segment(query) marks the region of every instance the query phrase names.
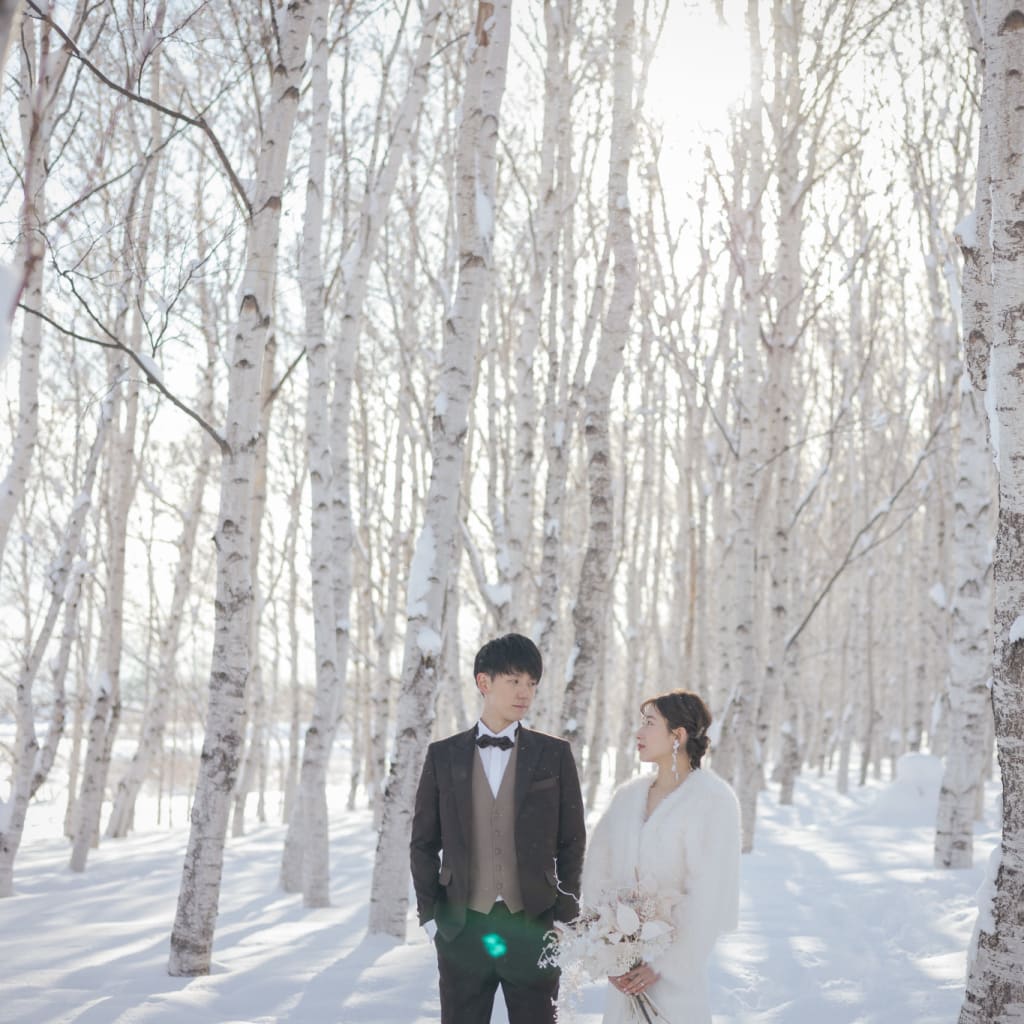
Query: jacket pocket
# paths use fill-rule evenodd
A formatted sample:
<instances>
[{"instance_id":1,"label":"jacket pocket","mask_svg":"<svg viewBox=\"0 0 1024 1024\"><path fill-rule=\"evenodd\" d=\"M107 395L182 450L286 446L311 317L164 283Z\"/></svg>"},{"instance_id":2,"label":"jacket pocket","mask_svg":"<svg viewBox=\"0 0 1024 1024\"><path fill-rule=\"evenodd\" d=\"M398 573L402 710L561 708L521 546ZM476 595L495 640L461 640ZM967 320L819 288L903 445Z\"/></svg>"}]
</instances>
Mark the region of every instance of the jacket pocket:
<instances>
[{"instance_id":1,"label":"jacket pocket","mask_svg":"<svg viewBox=\"0 0 1024 1024\"><path fill-rule=\"evenodd\" d=\"M555 787L558 783L557 777L548 777L539 780L529 786L527 792L531 793L544 790Z\"/></svg>"}]
</instances>

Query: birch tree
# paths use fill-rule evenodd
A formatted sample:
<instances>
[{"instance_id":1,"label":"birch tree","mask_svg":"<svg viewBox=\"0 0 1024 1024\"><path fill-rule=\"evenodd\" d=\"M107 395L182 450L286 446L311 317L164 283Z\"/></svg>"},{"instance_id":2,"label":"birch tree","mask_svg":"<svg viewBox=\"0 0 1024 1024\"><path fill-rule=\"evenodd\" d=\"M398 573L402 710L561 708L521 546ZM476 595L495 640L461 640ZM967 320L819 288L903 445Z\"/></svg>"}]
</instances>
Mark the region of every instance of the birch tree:
<instances>
[{"instance_id":1,"label":"birch tree","mask_svg":"<svg viewBox=\"0 0 1024 1024\"><path fill-rule=\"evenodd\" d=\"M311 564L316 687L313 719L304 737L298 797L293 807L283 853L281 880L285 891L303 891L306 906L328 905L328 892L326 771L338 700L340 671L335 633L338 613L334 605L330 511L332 485L330 440L328 418L330 380L325 318L322 249L326 157L330 104L327 64L327 10L315 15L311 29L311 86L312 116L301 260L301 279L305 317L308 380L306 434L311 496Z\"/></svg>"},{"instance_id":2,"label":"birch tree","mask_svg":"<svg viewBox=\"0 0 1024 1024\"><path fill-rule=\"evenodd\" d=\"M617 0L613 28L613 88L607 205L609 247L613 257L613 286L586 392L582 435L586 440L589 511L587 542L573 613L574 645L568 668L561 717L562 734L571 741L576 759L582 763L585 716L595 679L603 674L614 532L614 508L609 420L612 391L621 368L633 310L637 276L637 261L630 206L629 177L635 138L636 101L633 74L635 17L632 0Z\"/></svg>"},{"instance_id":3,"label":"birch tree","mask_svg":"<svg viewBox=\"0 0 1024 1024\"><path fill-rule=\"evenodd\" d=\"M10 463L0 485L0 560L2 564L10 525L25 488L32 465L38 433L39 380L43 322L38 314L44 309L44 253L48 214L46 194L51 139L58 110L56 104L71 55L68 49L58 46L50 26L44 23L37 37L36 19L30 18L21 23L22 61L18 110L24 158L23 191L16 273L10 277L11 307L0 309L0 320L5 334L15 311L13 301L21 295L24 305L35 312L24 317L19 358L19 388L18 419ZM6 0L0 8L0 73L6 56L9 35L21 19L21 4ZM78 0L70 33L79 35L87 15L86 3ZM5 359L7 345L0 345L0 365Z\"/></svg>"},{"instance_id":4,"label":"birch tree","mask_svg":"<svg viewBox=\"0 0 1024 1024\"><path fill-rule=\"evenodd\" d=\"M437 666L442 653L443 611L449 569L457 539L458 507L469 406L473 391L482 306L490 272L495 220L496 151L511 29L510 0L478 0L475 25L469 34L457 156L456 204L458 231L458 281L452 305L445 318L439 389L433 409L431 448L432 465L424 521L418 538L409 577L406 634L396 722L396 745L392 759L376 853L370 901L369 932L404 937L408 896L408 845L415 788L433 719L437 685Z\"/></svg>"},{"instance_id":5,"label":"birch tree","mask_svg":"<svg viewBox=\"0 0 1024 1024\"><path fill-rule=\"evenodd\" d=\"M546 67L545 72L545 126L553 119L553 144L557 145L550 211L542 208L537 261L550 267L549 315L546 335L547 379L544 386L544 448L546 467L541 516L540 580L537 601L537 621L532 630L540 650L548 658L560 615L560 596L566 567L562 530L565 516L570 453L577 424L583 380L582 372L592 330L583 329L578 360L574 365L574 331L576 231L573 119L573 96L570 61L575 24L569 5L546 2L544 10ZM537 717L558 698L542 688L537 701ZM542 249L548 236L543 229L550 225L554 232L550 240L552 255L547 257ZM603 255L597 270L603 282L607 257ZM588 326L596 322L588 318Z\"/></svg>"},{"instance_id":6,"label":"birch tree","mask_svg":"<svg viewBox=\"0 0 1024 1024\"><path fill-rule=\"evenodd\" d=\"M0 74L2 74L12 41L17 31L20 19L23 12L23 0L0 0Z\"/></svg>"},{"instance_id":7,"label":"birch tree","mask_svg":"<svg viewBox=\"0 0 1024 1024\"><path fill-rule=\"evenodd\" d=\"M0 263L0 366L4 364L10 345L10 331L15 312L15 300L17 289L14 273ZM0 0L0 82L6 64L12 41L16 37L23 10L23 0ZM7 516L3 513L7 510L0 504L0 562L5 545ZM4 502L4 496L10 492L8 482L6 479L0 486L0 503Z\"/></svg>"},{"instance_id":8,"label":"birch tree","mask_svg":"<svg viewBox=\"0 0 1024 1024\"><path fill-rule=\"evenodd\" d=\"M736 681L722 723L725 758L724 772L731 778L740 801L744 853L752 848L760 774L760 753L757 749L756 722L758 699L758 585L755 547L758 533L760 448L756 419L761 396L760 338L761 334L763 226L762 197L767 185L762 120L763 51L758 0L749 0L746 10L746 27L750 50L750 106L747 112L746 205L739 213L741 298L737 342L741 363L738 393L738 431L736 477L731 539L735 573L731 622L737 659Z\"/></svg>"},{"instance_id":9,"label":"birch tree","mask_svg":"<svg viewBox=\"0 0 1024 1024\"><path fill-rule=\"evenodd\" d=\"M980 147L974 210L960 226L960 244L964 259L962 312L964 347L959 392L959 416L953 515L952 583L949 604L950 633L949 740L940 792L934 851L935 866L961 868L972 866L974 824L988 751L985 734L991 711L989 692L992 676L992 588L991 567L993 484L984 405L987 368L977 362L987 334L991 308L991 252L980 240L990 237L992 209L988 184L992 154L987 143L988 124L983 123L979 129ZM976 59L981 60L985 51L980 26L971 18L968 26ZM983 104L983 115L990 115L990 104Z\"/></svg>"},{"instance_id":10,"label":"birch tree","mask_svg":"<svg viewBox=\"0 0 1024 1024\"><path fill-rule=\"evenodd\" d=\"M246 255L230 365L227 423L223 441L220 496L215 542L217 549L217 589L214 648L204 742L192 813L192 821L172 935L168 973L175 976L205 974L209 971L231 797L239 768L247 676L249 672L252 605L250 502L259 406L262 357L271 316L272 290L280 230L282 194L312 21L327 0L297 0L278 13L279 51L275 56L263 125L252 211L247 227Z\"/></svg>"},{"instance_id":11,"label":"birch tree","mask_svg":"<svg viewBox=\"0 0 1024 1024\"><path fill-rule=\"evenodd\" d=\"M1024 384L1018 371L1024 356L1024 319L1020 296L1024 293L1024 241L1020 234L1024 181L1020 147L1024 132L1024 48L1020 44L1024 15L1013 3L991 0L985 5L982 26L984 79L978 164L988 172L979 182L979 193L987 189L990 209L976 211L979 221L990 216L989 232L976 238L983 253L981 267L988 266L989 301L978 321L964 324L972 384L984 391L990 437L998 478L998 520L993 567L995 612L992 696L996 742L1003 786L1001 842L992 855L970 954L967 985L960 1024L1007 1024L1020 1019L1024 988L1019 969L1024 940L1024 921L1019 910L1024 904L1024 763L1019 740L1024 713L1024 469L1021 407L1024 402ZM975 17L974 7L967 7L967 18Z\"/></svg>"}]
</instances>

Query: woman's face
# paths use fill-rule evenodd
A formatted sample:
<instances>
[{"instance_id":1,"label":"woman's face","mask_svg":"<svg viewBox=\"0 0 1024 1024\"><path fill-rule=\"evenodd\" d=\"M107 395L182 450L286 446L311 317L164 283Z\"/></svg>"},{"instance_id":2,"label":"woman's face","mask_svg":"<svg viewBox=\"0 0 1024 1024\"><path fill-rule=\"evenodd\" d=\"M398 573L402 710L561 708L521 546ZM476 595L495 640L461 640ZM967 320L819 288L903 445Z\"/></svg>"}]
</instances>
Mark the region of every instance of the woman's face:
<instances>
[{"instance_id":1,"label":"woman's face","mask_svg":"<svg viewBox=\"0 0 1024 1024\"><path fill-rule=\"evenodd\" d=\"M673 733L670 729L667 721L653 703L643 708L641 722L637 735L639 757L642 762L653 762L672 755L674 739L678 738L681 745L685 744L686 736L685 729L679 728Z\"/></svg>"}]
</instances>

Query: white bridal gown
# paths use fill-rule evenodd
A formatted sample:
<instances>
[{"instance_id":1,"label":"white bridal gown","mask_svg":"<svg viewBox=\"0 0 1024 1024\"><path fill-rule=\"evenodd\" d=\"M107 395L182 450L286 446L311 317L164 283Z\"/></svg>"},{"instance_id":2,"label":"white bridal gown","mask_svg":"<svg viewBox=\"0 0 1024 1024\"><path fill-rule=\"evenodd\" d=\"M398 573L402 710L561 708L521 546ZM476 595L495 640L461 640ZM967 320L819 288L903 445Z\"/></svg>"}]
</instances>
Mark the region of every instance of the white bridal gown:
<instances>
[{"instance_id":1,"label":"white bridal gown","mask_svg":"<svg viewBox=\"0 0 1024 1024\"><path fill-rule=\"evenodd\" d=\"M676 933L671 947L650 964L662 977L646 991L669 1024L709 1024L712 1020L707 987L707 962L717 937L737 925L739 896L740 823L738 802L729 784L706 768L695 770L644 819L651 775L641 776L620 786L589 838L582 883L584 904L598 900L602 891L635 887L638 879L644 888L682 895L674 910ZM632 1020L630 1000L609 984L604 1024L626 1024Z\"/></svg>"}]
</instances>

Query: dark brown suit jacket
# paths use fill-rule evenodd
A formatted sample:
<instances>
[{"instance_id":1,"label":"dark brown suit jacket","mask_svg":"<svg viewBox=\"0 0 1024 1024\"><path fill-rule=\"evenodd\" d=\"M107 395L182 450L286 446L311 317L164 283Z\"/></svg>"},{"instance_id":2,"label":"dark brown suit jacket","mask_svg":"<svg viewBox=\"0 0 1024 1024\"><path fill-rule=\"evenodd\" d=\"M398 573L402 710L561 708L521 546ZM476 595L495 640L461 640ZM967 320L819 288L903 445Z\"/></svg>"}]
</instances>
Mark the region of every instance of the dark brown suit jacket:
<instances>
[{"instance_id":1,"label":"dark brown suit jacket","mask_svg":"<svg viewBox=\"0 0 1024 1024\"><path fill-rule=\"evenodd\" d=\"M518 751L514 793L516 850L524 911L533 917L553 916L554 920L569 921L576 916L585 843L585 821L577 770L569 744L562 739L520 727L517 736ZM476 725L471 729L429 745L416 796L410 848L411 865L420 923L434 919L443 938L452 939L464 926L469 890L469 866L472 825L472 771L476 748Z\"/></svg>"}]
</instances>

